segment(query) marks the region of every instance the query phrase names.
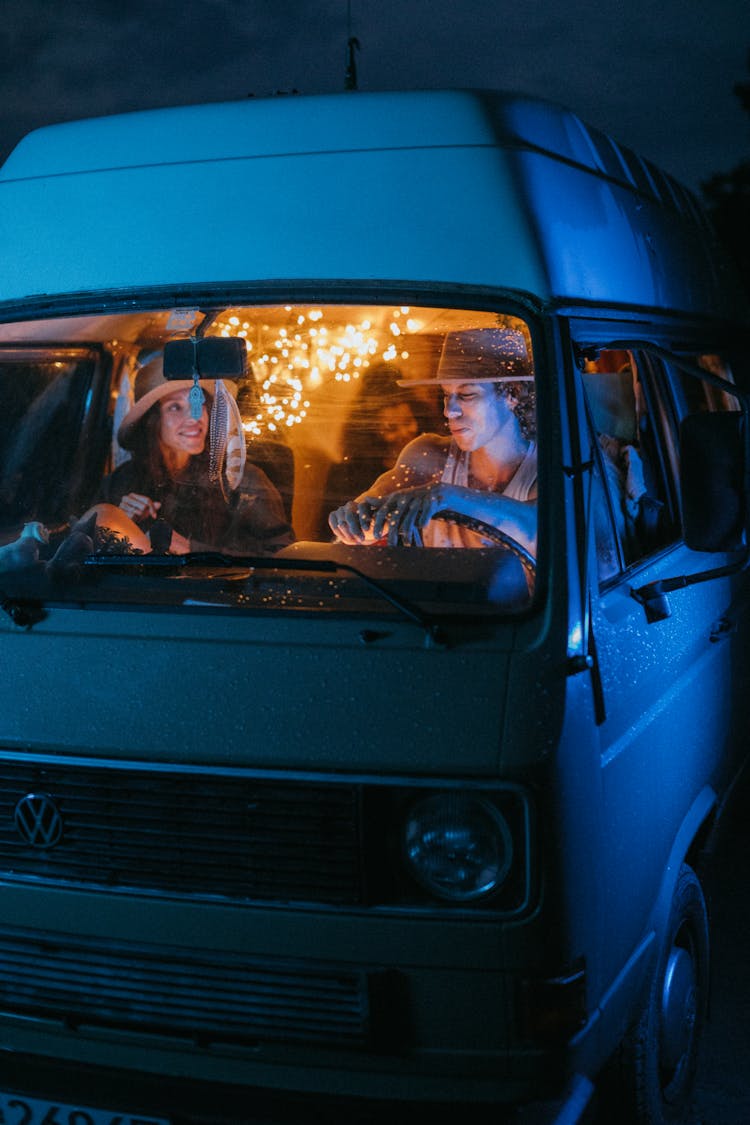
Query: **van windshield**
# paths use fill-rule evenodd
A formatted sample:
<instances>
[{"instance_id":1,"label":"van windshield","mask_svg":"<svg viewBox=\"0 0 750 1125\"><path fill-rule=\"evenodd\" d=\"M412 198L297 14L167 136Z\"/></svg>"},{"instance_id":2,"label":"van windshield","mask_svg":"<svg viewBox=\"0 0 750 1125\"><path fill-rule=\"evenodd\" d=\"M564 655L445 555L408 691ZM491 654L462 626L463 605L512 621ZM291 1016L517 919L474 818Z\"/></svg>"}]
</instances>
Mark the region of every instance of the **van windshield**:
<instances>
[{"instance_id":1,"label":"van windshield","mask_svg":"<svg viewBox=\"0 0 750 1125\"><path fill-rule=\"evenodd\" d=\"M516 612L533 597L537 539L537 433L534 359L529 325L517 315L427 306L299 304L154 309L0 324L0 586L5 597L19 583L32 597L35 583L50 596L134 601L225 605L240 609L356 609L366 600L391 613L390 602L373 595L372 579L394 595L435 611Z\"/></svg>"}]
</instances>

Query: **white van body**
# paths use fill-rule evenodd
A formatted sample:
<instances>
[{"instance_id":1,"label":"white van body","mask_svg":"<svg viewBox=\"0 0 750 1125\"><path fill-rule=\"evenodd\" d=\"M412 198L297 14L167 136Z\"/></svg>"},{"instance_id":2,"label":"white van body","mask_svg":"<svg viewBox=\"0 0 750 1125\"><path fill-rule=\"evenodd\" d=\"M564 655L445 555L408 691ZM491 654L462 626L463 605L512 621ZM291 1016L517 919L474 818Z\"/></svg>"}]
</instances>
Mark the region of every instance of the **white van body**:
<instances>
[{"instance_id":1,"label":"white van body","mask_svg":"<svg viewBox=\"0 0 750 1125\"><path fill-rule=\"evenodd\" d=\"M622 1057L634 1122L686 1121L708 975L707 920L699 883L700 859L747 744L748 598L745 484L732 484L740 513L708 552L708 535L684 533L679 431L686 415L744 417L749 311L693 196L671 178L562 109L526 98L478 91L277 98L140 113L42 128L21 141L0 172L0 407L9 423L0 445L0 637L5 671L0 684L0 1106L7 1121L257 1121L314 1111L317 1120L366 1120L429 1109L576 1122ZM506 544L462 551L344 546L327 531L326 474L340 457L355 386L377 359L429 376L448 334L500 326L523 338L532 362L539 471L535 568L525 579ZM287 501L296 541L267 560L232 555L162 568L88 557L73 577L55 578L44 546L16 566L18 538L82 515L123 455L116 438L138 368L173 340L215 335L244 338L263 404L246 423L249 462L269 436L292 450L294 488ZM623 446L647 466L644 492L622 499L599 442L613 393L634 406ZM325 325L340 342L313 376L307 357ZM273 391L283 340L292 348L284 393ZM649 499L654 529L623 506Z\"/></svg>"}]
</instances>

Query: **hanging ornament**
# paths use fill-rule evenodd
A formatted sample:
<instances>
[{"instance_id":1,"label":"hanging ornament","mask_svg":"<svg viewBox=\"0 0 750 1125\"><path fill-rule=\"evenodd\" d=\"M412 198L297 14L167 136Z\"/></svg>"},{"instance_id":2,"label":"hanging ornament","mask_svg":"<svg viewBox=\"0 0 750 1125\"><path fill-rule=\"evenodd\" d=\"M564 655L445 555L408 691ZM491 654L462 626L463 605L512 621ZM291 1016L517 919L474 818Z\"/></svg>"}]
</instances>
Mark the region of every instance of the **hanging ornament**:
<instances>
[{"instance_id":1,"label":"hanging ornament","mask_svg":"<svg viewBox=\"0 0 750 1125\"><path fill-rule=\"evenodd\" d=\"M222 380L216 380L214 386L214 397L209 426L209 477L212 482L219 483L226 498L225 480L230 491L236 490L240 483L244 472L246 453L245 439L240 412L234 397L230 394Z\"/></svg>"},{"instance_id":2,"label":"hanging ornament","mask_svg":"<svg viewBox=\"0 0 750 1125\"><path fill-rule=\"evenodd\" d=\"M189 402L191 418L198 421L201 417L205 400L205 395L199 383L199 374L196 366L194 367L192 376L193 380L193 385L189 392Z\"/></svg>"}]
</instances>

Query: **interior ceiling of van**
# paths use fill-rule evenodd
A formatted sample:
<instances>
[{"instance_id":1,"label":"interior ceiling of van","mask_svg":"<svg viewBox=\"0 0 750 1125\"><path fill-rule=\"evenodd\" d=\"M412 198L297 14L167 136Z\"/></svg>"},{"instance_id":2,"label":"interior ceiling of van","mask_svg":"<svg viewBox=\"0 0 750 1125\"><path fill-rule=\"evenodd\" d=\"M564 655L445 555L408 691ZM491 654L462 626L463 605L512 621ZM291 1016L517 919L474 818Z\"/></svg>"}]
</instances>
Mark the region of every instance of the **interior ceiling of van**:
<instances>
[{"instance_id":1,"label":"interior ceiling of van","mask_svg":"<svg viewBox=\"0 0 750 1125\"><path fill-rule=\"evenodd\" d=\"M28 346L102 345L113 355L137 361L162 348L166 340L191 335L237 336L246 340L249 359L259 376L275 365L288 367L311 388L324 377L355 378L357 370L374 362L390 362L407 365L411 376L432 374L444 333L481 325L498 326L497 312L370 304L299 304L243 306L185 307L31 320L0 324L0 347Z\"/></svg>"},{"instance_id":2,"label":"interior ceiling of van","mask_svg":"<svg viewBox=\"0 0 750 1125\"><path fill-rule=\"evenodd\" d=\"M365 319L376 334L395 333L391 326L395 316L405 316L403 331L437 333L462 328L460 314L453 310L419 308L409 320L410 309L407 305L394 309L393 305L285 305L168 309L12 322L0 325L0 343L110 343L114 341L127 345L156 346L168 338L199 332L214 333L218 323L225 330L236 326L238 336L247 332L247 322L261 320L264 330L285 325L292 311L314 318L316 309L325 308L326 323L338 322L336 328ZM477 326L476 311L465 313L466 326ZM340 317L335 316L337 306L341 311Z\"/></svg>"}]
</instances>

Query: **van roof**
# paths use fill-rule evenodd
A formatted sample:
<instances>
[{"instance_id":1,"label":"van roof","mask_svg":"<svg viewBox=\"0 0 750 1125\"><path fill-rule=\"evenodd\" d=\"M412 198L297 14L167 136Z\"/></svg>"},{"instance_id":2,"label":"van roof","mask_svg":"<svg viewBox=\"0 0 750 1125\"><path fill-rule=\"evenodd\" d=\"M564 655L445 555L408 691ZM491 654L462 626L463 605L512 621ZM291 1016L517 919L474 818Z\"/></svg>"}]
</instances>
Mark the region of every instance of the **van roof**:
<instances>
[{"instance_id":1,"label":"van roof","mask_svg":"<svg viewBox=\"0 0 750 1125\"><path fill-rule=\"evenodd\" d=\"M37 128L20 141L0 170L0 180L31 178L147 165L340 151L518 144L558 157L646 194L669 207L683 207L689 214L698 202L673 178L584 122L570 110L537 98L495 91L426 91L348 95L290 96L143 111Z\"/></svg>"},{"instance_id":2,"label":"van roof","mask_svg":"<svg viewBox=\"0 0 750 1125\"><path fill-rule=\"evenodd\" d=\"M731 281L722 277L712 232L693 195L674 179L559 106L528 97L492 91L423 91L419 92L280 97L147 111L56 125L34 131L21 141L0 171L0 301L42 293L67 293L167 284L369 279L513 288L542 300L605 301L727 314ZM211 222L213 247L195 236Z\"/></svg>"}]
</instances>

